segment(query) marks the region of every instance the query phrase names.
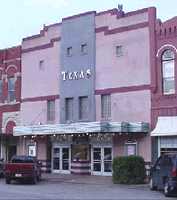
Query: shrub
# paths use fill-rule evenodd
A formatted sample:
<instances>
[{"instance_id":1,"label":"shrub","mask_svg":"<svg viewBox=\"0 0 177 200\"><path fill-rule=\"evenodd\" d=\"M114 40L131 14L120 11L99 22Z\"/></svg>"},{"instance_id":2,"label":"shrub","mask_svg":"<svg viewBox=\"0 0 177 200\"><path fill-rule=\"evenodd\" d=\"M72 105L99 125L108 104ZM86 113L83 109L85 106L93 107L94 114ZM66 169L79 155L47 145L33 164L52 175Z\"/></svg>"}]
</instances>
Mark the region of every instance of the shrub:
<instances>
[{"instance_id":1,"label":"shrub","mask_svg":"<svg viewBox=\"0 0 177 200\"><path fill-rule=\"evenodd\" d=\"M113 163L113 183L130 184L139 184L144 183L144 182L146 175L145 163L143 158L139 156L121 156L123 157L118 157L114 158Z\"/></svg>"}]
</instances>

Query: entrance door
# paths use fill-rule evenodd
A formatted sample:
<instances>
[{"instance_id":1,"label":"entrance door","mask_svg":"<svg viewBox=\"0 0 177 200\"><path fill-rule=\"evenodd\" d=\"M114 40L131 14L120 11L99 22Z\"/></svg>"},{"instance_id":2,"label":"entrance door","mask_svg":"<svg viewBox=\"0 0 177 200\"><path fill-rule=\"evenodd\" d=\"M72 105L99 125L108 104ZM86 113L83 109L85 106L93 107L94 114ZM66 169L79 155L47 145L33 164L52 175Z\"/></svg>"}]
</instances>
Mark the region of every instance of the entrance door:
<instances>
[{"instance_id":1,"label":"entrance door","mask_svg":"<svg viewBox=\"0 0 177 200\"><path fill-rule=\"evenodd\" d=\"M92 150L92 174L95 175L112 175L112 147L93 147Z\"/></svg>"},{"instance_id":2,"label":"entrance door","mask_svg":"<svg viewBox=\"0 0 177 200\"><path fill-rule=\"evenodd\" d=\"M52 162L53 172L66 173L70 173L70 148L68 147L60 147L56 146L58 147L53 147L52 158Z\"/></svg>"},{"instance_id":3,"label":"entrance door","mask_svg":"<svg viewBox=\"0 0 177 200\"><path fill-rule=\"evenodd\" d=\"M70 164L70 157L69 153L70 155L69 148L67 147L63 147L62 149L61 147L62 157L61 170L65 171L69 171L70 170L70 166L69 168Z\"/></svg>"},{"instance_id":4,"label":"entrance door","mask_svg":"<svg viewBox=\"0 0 177 200\"><path fill-rule=\"evenodd\" d=\"M16 155L17 151L17 149L16 145L9 145L8 148L8 160L10 161L13 156Z\"/></svg>"},{"instance_id":5,"label":"entrance door","mask_svg":"<svg viewBox=\"0 0 177 200\"><path fill-rule=\"evenodd\" d=\"M101 151L101 147L95 147L93 148L92 157L92 173L95 175L101 175L102 169L102 161L101 157L102 159Z\"/></svg>"}]
</instances>

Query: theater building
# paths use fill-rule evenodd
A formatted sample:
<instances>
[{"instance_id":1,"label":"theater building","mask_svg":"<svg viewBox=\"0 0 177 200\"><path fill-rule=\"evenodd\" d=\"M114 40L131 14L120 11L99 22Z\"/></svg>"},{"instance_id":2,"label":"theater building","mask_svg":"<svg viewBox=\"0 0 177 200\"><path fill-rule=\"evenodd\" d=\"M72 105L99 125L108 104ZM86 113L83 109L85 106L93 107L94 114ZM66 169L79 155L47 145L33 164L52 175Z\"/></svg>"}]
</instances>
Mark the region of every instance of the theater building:
<instances>
[{"instance_id":1,"label":"theater building","mask_svg":"<svg viewBox=\"0 0 177 200\"><path fill-rule=\"evenodd\" d=\"M153 141L154 150L153 148L153 154L155 158L160 155L166 153L177 153L177 100L176 102L177 94L177 60L177 41L176 37L177 33L176 26L177 28L177 17L168 20L164 22L157 21L156 30L156 67L153 71L154 77L153 76L154 90L152 93L152 126L153 130L151 134Z\"/></svg>"},{"instance_id":2,"label":"theater building","mask_svg":"<svg viewBox=\"0 0 177 200\"><path fill-rule=\"evenodd\" d=\"M17 153L18 138L14 137L13 136L13 127L17 125L20 125L20 117L19 113L20 109L20 103L21 81L21 47L19 46L18 46L6 49L1 49L0 52L0 158L4 158L5 160L9 160L13 155Z\"/></svg>"},{"instance_id":3,"label":"theater building","mask_svg":"<svg viewBox=\"0 0 177 200\"><path fill-rule=\"evenodd\" d=\"M23 39L22 44L22 72L21 109L20 114L21 124L14 129L14 134L20 141L19 145L17 150L18 154L24 154L36 156L43 161L46 170L61 173L75 173L99 175L112 175L112 161L114 157L122 155L138 155L143 156L146 162L151 162L151 139L150 135L151 111L151 66L153 67L155 63L151 58L154 53L155 36L154 34L155 28L156 12L155 8L148 8L126 13L120 8L97 13L95 12L89 12L69 17L62 19L62 22L44 27L39 34Z\"/></svg>"}]
</instances>

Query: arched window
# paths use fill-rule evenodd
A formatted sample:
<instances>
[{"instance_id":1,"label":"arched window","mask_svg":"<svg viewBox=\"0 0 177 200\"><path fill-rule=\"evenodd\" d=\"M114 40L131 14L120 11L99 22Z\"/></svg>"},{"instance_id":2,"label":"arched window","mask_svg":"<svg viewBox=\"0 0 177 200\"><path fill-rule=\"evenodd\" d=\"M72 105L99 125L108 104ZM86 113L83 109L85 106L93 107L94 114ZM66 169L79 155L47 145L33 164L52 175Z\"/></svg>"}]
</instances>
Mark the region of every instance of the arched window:
<instances>
[{"instance_id":1,"label":"arched window","mask_svg":"<svg viewBox=\"0 0 177 200\"><path fill-rule=\"evenodd\" d=\"M174 58L175 60L174 52L172 50L168 49L169 50L165 50L162 55L162 66L163 82L163 93L166 94L174 94L175 92L175 62Z\"/></svg>"}]
</instances>

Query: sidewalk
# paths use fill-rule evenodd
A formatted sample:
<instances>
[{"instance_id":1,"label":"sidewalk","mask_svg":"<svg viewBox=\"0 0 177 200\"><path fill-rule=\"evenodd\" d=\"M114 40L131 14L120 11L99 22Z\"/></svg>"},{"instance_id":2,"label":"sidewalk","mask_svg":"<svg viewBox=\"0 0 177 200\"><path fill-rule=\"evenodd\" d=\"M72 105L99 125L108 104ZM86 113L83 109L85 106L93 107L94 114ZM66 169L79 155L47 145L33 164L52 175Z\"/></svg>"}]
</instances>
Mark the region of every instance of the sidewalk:
<instances>
[{"instance_id":1,"label":"sidewalk","mask_svg":"<svg viewBox=\"0 0 177 200\"><path fill-rule=\"evenodd\" d=\"M111 176L102 176L84 175L79 175L67 174L49 173L46 173L42 174L42 179L48 182L53 183L65 183L78 184L95 185L105 185L111 187L115 187L131 189L138 189L136 188L142 189L149 188L149 184L128 185L124 184L113 184Z\"/></svg>"},{"instance_id":2,"label":"sidewalk","mask_svg":"<svg viewBox=\"0 0 177 200\"><path fill-rule=\"evenodd\" d=\"M42 179L43 179L49 182L60 182L71 183L82 184L86 184L107 185L113 185L112 181L112 177L108 176L100 176L82 175L65 174L51 173L46 173L42 174Z\"/></svg>"}]
</instances>

